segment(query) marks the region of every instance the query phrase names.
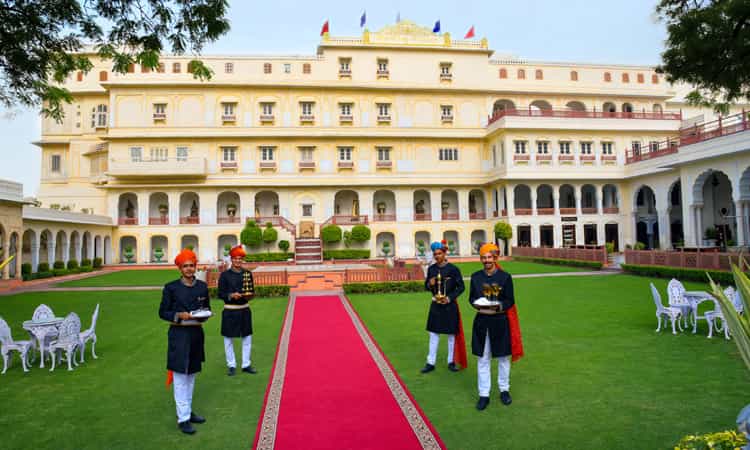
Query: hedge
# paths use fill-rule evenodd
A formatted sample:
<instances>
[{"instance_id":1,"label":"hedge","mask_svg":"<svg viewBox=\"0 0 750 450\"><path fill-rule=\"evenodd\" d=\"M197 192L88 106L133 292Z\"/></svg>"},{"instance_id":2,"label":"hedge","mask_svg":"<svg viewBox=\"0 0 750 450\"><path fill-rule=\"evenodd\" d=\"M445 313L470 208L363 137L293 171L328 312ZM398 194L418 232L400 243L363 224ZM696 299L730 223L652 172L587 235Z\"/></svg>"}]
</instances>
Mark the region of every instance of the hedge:
<instances>
[{"instance_id":1,"label":"hedge","mask_svg":"<svg viewBox=\"0 0 750 450\"><path fill-rule=\"evenodd\" d=\"M23 263L21 267L21 273L24 275L33 273L32 272L32 265L29 263Z\"/></svg>"},{"instance_id":2,"label":"hedge","mask_svg":"<svg viewBox=\"0 0 750 450\"><path fill-rule=\"evenodd\" d=\"M327 225L321 229L320 233L323 244L330 244L340 242L342 238L342 229L337 225Z\"/></svg>"},{"instance_id":3,"label":"hedge","mask_svg":"<svg viewBox=\"0 0 750 450\"><path fill-rule=\"evenodd\" d=\"M384 282L362 283L356 283L346 284L343 286L345 294L359 294L382 293L393 293L416 292L424 292L425 288L424 283L420 281L407 281L405 282Z\"/></svg>"},{"instance_id":4,"label":"hedge","mask_svg":"<svg viewBox=\"0 0 750 450\"><path fill-rule=\"evenodd\" d=\"M87 259L82 259L80 266L83 267L91 267L92 265L92 261L93 260L85 258Z\"/></svg>"},{"instance_id":5,"label":"hedge","mask_svg":"<svg viewBox=\"0 0 750 450\"><path fill-rule=\"evenodd\" d=\"M258 298L281 297L289 297L290 287L285 285L279 285L257 286L254 287L255 297ZM212 286L209 290L209 295L214 298L218 298L218 288Z\"/></svg>"},{"instance_id":6,"label":"hedge","mask_svg":"<svg viewBox=\"0 0 750 450\"><path fill-rule=\"evenodd\" d=\"M53 276L62 276L67 275L71 272L69 270L65 269L57 269L57 268L52 270Z\"/></svg>"},{"instance_id":7,"label":"hedge","mask_svg":"<svg viewBox=\"0 0 750 450\"><path fill-rule=\"evenodd\" d=\"M589 268L593 270L599 270L603 267L603 263L594 261L577 260L553 258L531 257L513 256L513 261L520 261L544 264Z\"/></svg>"},{"instance_id":8,"label":"hedge","mask_svg":"<svg viewBox=\"0 0 750 450\"><path fill-rule=\"evenodd\" d=\"M249 254L245 256L245 262L261 262L282 261L286 261L289 259L294 257L294 253L287 252L285 253L267 253Z\"/></svg>"},{"instance_id":9,"label":"hedge","mask_svg":"<svg viewBox=\"0 0 750 450\"><path fill-rule=\"evenodd\" d=\"M65 269L65 263L62 261L58 260L53 263L53 268L56 269Z\"/></svg>"},{"instance_id":10,"label":"hedge","mask_svg":"<svg viewBox=\"0 0 750 450\"><path fill-rule=\"evenodd\" d=\"M681 281L693 281L707 283L708 279L707 274L716 282L725 285L734 284L734 279L731 272L725 271L673 267L665 266L643 265L621 264L621 268L625 271L634 275L661 278L675 278Z\"/></svg>"},{"instance_id":11,"label":"hedge","mask_svg":"<svg viewBox=\"0 0 750 450\"><path fill-rule=\"evenodd\" d=\"M370 250L352 249L348 249L344 250L323 250L323 260L336 259L370 259Z\"/></svg>"},{"instance_id":12,"label":"hedge","mask_svg":"<svg viewBox=\"0 0 750 450\"><path fill-rule=\"evenodd\" d=\"M72 270L78 269L79 268L79 264L77 260L76 259L72 259L68 261L67 265L67 269Z\"/></svg>"},{"instance_id":13,"label":"hedge","mask_svg":"<svg viewBox=\"0 0 750 450\"><path fill-rule=\"evenodd\" d=\"M103 264L103 261L101 257L95 257L93 261L93 267L96 269L101 268Z\"/></svg>"},{"instance_id":14,"label":"hedge","mask_svg":"<svg viewBox=\"0 0 750 450\"><path fill-rule=\"evenodd\" d=\"M50 268L49 263L45 262L41 263L39 263L37 269L38 273L50 272Z\"/></svg>"}]
</instances>

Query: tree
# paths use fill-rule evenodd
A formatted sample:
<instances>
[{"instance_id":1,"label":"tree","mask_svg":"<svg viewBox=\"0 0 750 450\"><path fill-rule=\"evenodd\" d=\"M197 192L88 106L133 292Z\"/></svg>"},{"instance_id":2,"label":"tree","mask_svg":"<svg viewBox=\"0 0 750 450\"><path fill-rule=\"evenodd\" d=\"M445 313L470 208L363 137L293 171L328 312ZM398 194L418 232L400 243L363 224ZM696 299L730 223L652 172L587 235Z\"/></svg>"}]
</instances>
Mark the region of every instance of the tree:
<instances>
[{"instance_id":1,"label":"tree","mask_svg":"<svg viewBox=\"0 0 750 450\"><path fill-rule=\"evenodd\" d=\"M263 230L261 230L255 222L250 220L246 224L240 235L240 240L242 244L250 248L257 248L261 243L263 235Z\"/></svg>"},{"instance_id":2,"label":"tree","mask_svg":"<svg viewBox=\"0 0 750 450\"><path fill-rule=\"evenodd\" d=\"M341 241L342 237L342 229L337 225L328 225L323 227L321 231L321 238L325 244L331 244L336 243Z\"/></svg>"},{"instance_id":3,"label":"tree","mask_svg":"<svg viewBox=\"0 0 750 450\"><path fill-rule=\"evenodd\" d=\"M270 247L270 245L277 241L278 237L278 232L275 230L270 222L268 222L265 229L263 230L262 237L263 242Z\"/></svg>"},{"instance_id":4,"label":"tree","mask_svg":"<svg viewBox=\"0 0 750 450\"><path fill-rule=\"evenodd\" d=\"M494 230L495 238L504 241L504 254L507 255L508 253L508 246L507 241L512 238L513 233L511 225L503 221L495 223Z\"/></svg>"},{"instance_id":5,"label":"tree","mask_svg":"<svg viewBox=\"0 0 750 450\"><path fill-rule=\"evenodd\" d=\"M199 54L205 44L216 40L229 30L229 22L225 17L228 7L227 0L200 0L182 1L150 0L92 1L66 0L40 1L0 0L0 103L10 107L20 104L31 106L42 106L42 113L60 122L63 116L63 104L72 102L72 94L61 85L76 71L86 73L93 68L92 56L111 61L113 73L126 73L131 65L137 63L144 67L156 70L159 65L159 55L165 48L176 54ZM198 59L190 62L188 70L197 79L210 79L212 71Z\"/></svg>"},{"instance_id":6,"label":"tree","mask_svg":"<svg viewBox=\"0 0 750 450\"><path fill-rule=\"evenodd\" d=\"M750 3L746 0L661 0L655 11L667 25L668 36L665 50L662 55L662 63L656 70L666 74L667 81L688 83L696 87L687 97L688 103L696 106L713 107L716 111L727 114L730 102L750 100Z\"/></svg>"}]
</instances>

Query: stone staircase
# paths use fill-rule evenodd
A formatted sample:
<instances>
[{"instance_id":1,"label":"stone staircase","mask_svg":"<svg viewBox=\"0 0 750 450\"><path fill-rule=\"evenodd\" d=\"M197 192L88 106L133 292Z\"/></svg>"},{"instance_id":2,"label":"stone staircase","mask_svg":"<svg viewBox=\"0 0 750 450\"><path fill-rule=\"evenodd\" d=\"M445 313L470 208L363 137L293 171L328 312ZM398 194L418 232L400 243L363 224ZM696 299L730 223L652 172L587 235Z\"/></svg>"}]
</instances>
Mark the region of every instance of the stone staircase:
<instances>
[{"instance_id":1,"label":"stone staircase","mask_svg":"<svg viewBox=\"0 0 750 450\"><path fill-rule=\"evenodd\" d=\"M344 280L344 274L341 270L337 272L292 272L288 273L288 283L292 292L297 291L333 291L342 289Z\"/></svg>"},{"instance_id":2,"label":"stone staircase","mask_svg":"<svg viewBox=\"0 0 750 450\"><path fill-rule=\"evenodd\" d=\"M295 264L318 264L322 263L322 243L320 238L297 238L295 241Z\"/></svg>"}]
</instances>

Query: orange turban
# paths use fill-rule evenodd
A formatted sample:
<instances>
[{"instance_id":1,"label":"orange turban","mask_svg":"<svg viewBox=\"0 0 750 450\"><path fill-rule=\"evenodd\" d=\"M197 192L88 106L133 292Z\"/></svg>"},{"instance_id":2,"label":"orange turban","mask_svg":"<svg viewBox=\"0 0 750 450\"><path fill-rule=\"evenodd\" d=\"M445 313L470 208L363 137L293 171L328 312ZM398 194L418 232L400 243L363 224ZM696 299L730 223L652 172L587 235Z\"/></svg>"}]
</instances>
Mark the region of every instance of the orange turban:
<instances>
[{"instance_id":1,"label":"orange turban","mask_svg":"<svg viewBox=\"0 0 750 450\"><path fill-rule=\"evenodd\" d=\"M487 253L495 253L499 252L499 248L493 243L487 243L481 246L479 251L480 255L483 255Z\"/></svg>"},{"instance_id":2,"label":"orange turban","mask_svg":"<svg viewBox=\"0 0 750 450\"><path fill-rule=\"evenodd\" d=\"M237 245L230 250L229 254L231 258L240 257L245 257L246 253L242 245Z\"/></svg>"},{"instance_id":3,"label":"orange turban","mask_svg":"<svg viewBox=\"0 0 750 450\"><path fill-rule=\"evenodd\" d=\"M176 257L174 261L177 266L181 267L185 262L192 261L197 265L197 257L192 250L186 248L181 251Z\"/></svg>"}]
</instances>

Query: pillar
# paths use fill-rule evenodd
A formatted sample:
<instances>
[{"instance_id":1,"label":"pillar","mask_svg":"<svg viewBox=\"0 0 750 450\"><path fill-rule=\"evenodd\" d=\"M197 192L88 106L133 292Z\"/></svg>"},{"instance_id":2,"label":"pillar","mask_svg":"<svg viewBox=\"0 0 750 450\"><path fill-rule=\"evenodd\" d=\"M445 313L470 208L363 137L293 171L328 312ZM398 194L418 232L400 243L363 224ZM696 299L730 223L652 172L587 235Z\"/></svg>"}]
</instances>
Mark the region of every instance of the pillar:
<instances>
[{"instance_id":1,"label":"pillar","mask_svg":"<svg viewBox=\"0 0 750 450\"><path fill-rule=\"evenodd\" d=\"M657 211L657 216L659 232L658 238L659 240L659 245L661 249L666 250L671 248L671 233L669 215L669 210L665 211Z\"/></svg>"},{"instance_id":2,"label":"pillar","mask_svg":"<svg viewBox=\"0 0 750 450\"><path fill-rule=\"evenodd\" d=\"M436 190L434 189L429 191L430 195L431 215L431 219L433 222L442 220L442 216L441 205L442 199L441 190Z\"/></svg>"},{"instance_id":3,"label":"pillar","mask_svg":"<svg viewBox=\"0 0 750 450\"><path fill-rule=\"evenodd\" d=\"M536 216L537 214L537 193L536 186L534 187L530 187L530 194L531 202L532 216Z\"/></svg>"},{"instance_id":4,"label":"pillar","mask_svg":"<svg viewBox=\"0 0 750 450\"><path fill-rule=\"evenodd\" d=\"M32 272L35 273L38 271L39 259L39 254L40 246L39 244L40 236L36 236L35 241L31 243L30 250L31 254L31 258Z\"/></svg>"},{"instance_id":5,"label":"pillar","mask_svg":"<svg viewBox=\"0 0 750 450\"><path fill-rule=\"evenodd\" d=\"M559 186L555 189L553 189L553 200L554 214L555 218L560 216L559 201L560 199Z\"/></svg>"},{"instance_id":6,"label":"pillar","mask_svg":"<svg viewBox=\"0 0 750 450\"><path fill-rule=\"evenodd\" d=\"M505 206L509 218L515 216L514 205L514 185L506 185L505 190L505 200L508 202ZM514 233L514 237L515 235L517 233Z\"/></svg>"},{"instance_id":7,"label":"pillar","mask_svg":"<svg viewBox=\"0 0 750 450\"><path fill-rule=\"evenodd\" d=\"M574 185L575 193L576 211L576 215L579 216L582 214L582 210L581 205L582 203L581 198L582 200L582 195L581 186L577 185L575 187Z\"/></svg>"},{"instance_id":8,"label":"pillar","mask_svg":"<svg viewBox=\"0 0 750 450\"><path fill-rule=\"evenodd\" d=\"M737 233L736 240L738 246L744 246L746 238L745 237L745 216L744 212L745 206L745 201L740 200L735 202L735 211L737 226Z\"/></svg>"}]
</instances>

